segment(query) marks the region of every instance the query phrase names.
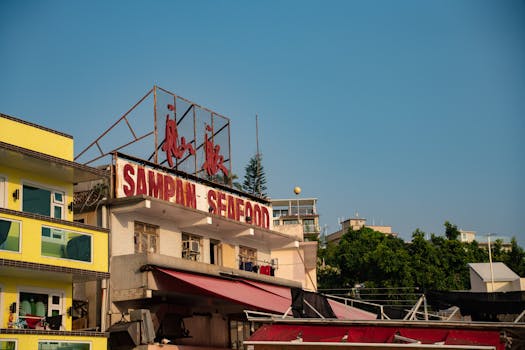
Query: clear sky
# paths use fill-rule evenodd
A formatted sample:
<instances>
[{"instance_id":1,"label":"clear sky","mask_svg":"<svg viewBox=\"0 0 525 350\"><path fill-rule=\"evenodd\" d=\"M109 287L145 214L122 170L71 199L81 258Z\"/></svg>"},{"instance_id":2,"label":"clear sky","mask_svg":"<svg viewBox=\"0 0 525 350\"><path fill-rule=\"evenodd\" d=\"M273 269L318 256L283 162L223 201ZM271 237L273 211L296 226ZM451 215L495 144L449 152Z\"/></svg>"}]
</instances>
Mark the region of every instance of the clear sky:
<instances>
[{"instance_id":1,"label":"clear sky","mask_svg":"<svg viewBox=\"0 0 525 350\"><path fill-rule=\"evenodd\" d=\"M525 155L525 1L472 0L398 1L47 1L1 0L0 5L0 112L73 135L79 152L121 116L155 84L231 118L233 172L242 176L248 159L256 152L255 115L259 114L259 140L271 198L292 198L294 185L302 187L301 197L317 197L321 223L328 233L338 230L338 218L350 218L356 211L370 223L389 225L406 240L416 228L442 235L446 219L466 230L517 237L520 244L525 246Z\"/></svg>"}]
</instances>

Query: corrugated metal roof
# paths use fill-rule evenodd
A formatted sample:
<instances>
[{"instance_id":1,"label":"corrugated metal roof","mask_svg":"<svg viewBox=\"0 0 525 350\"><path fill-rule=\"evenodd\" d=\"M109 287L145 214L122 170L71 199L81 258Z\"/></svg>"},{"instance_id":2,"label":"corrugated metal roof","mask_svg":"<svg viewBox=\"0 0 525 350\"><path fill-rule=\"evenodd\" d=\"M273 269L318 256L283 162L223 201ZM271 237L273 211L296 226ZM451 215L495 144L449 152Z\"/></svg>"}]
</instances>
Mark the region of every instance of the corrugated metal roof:
<instances>
[{"instance_id":1,"label":"corrugated metal roof","mask_svg":"<svg viewBox=\"0 0 525 350\"><path fill-rule=\"evenodd\" d=\"M492 262L493 267L494 281L497 282L502 282L513 281L521 277L518 275L502 262ZM484 282L489 282L492 280L491 276L490 263L468 263L469 267L477 273Z\"/></svg>"}]
</instances>

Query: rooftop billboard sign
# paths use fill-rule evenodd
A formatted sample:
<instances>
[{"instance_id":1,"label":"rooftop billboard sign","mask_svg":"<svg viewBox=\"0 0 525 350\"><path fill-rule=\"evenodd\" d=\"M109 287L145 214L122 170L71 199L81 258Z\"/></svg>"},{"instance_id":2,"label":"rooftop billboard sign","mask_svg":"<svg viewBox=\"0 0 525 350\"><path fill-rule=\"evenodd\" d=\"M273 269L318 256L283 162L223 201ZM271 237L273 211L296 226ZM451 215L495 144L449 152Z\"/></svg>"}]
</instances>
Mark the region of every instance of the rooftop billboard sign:
<instances>
[{"instance_id":1,"label":"rooftop billboard sign","mask_svg":"<svg viewBox=\"0 0 525 350\"><path fill-rule=\"evenodd\" d=\"M78 162L94 165L113 153L119 152L154 163L154 164L190 174L197 177L227 185L231 185L230 119L161 88L154 86L149 92L98 138L86 148L74 159Z\"/></svg>"}]
</instances>

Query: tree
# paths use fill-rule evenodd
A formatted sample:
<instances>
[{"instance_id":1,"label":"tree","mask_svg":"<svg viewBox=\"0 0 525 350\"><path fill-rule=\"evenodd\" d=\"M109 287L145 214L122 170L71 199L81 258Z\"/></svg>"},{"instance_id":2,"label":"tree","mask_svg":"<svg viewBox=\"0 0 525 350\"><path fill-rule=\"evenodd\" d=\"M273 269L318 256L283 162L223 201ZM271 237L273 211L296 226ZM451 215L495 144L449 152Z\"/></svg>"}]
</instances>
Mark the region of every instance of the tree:
<instances>
[{"instance_id":1,"label":"tree","mask_svg":"<svg viewBox=\"0 0 525 350\"><path fill-rule=\"evenodd\" d=\"M237 181L238 177L237 175L232 172L231 172L227 174L229 175L223 175L219 176L218 181L228 186L232 187L236 189L241 190L243 189L241 184Z\"/></svg>"},{"instance_id":2,"label":"tree","mask_svg":"<svg viewBox=\"0 0 525 350\"><path fill-rule=\"evenodd\" d=\"M444 223L445 229L445 236L450 240L456 240L460 235L460 233L456 225L451 224L451 223L447 221Z\"/></svg>"},{"instance_id":3,"label":"tree","mask_svg":"<svg viewBox=\"0 0 525 350\"><path fill-rule=\"evenodd\" d=\"M245 192L261 197L267 197L266 190L267 190L266 183L266 179L262 162L262 156L259 154L257 154L251 158L245 168L245 172L244 181L242 187Z\"/></svg>"},{"instance_id":4,"label":"tree","mask_svg":"<svg viewBox=\"0 0 525 350\"><path fill-rule=\"evenodd\" d=\"M520 276L525 276L525 251L519 246L515 237L513 237L511 241L511 250L507 254L504 261L510 268Z\"/></svg>"},{"instance_id":5,"label":"tree","mask_svg":"<svg viewBox=\"0 0 525 350\"><path fill-rule=\"evenodd\" d=\"M447 221L445 225L445 235L431 234L429 240L425 239L426 234L418 229L412 235L412 241L408 243L365 227L355 231L350 229L341 238L338 244L329 244L320 253L322 264L318 265L319 288L351 288L357 284L363 284L368 288L389 287L420 288L423 292L431 290L468 290L470 282L468 263L488 262L488 252L486 248L480 248L477 242L462 242L458 241L459 231L456 226ZM514 237L510 251L503 249L501 240L494 241L492 247L492 257L494 262L498 261L506 263L511 269L521 276L525 276L525 252L519 245Z\"/></svg>"}]
</instances>

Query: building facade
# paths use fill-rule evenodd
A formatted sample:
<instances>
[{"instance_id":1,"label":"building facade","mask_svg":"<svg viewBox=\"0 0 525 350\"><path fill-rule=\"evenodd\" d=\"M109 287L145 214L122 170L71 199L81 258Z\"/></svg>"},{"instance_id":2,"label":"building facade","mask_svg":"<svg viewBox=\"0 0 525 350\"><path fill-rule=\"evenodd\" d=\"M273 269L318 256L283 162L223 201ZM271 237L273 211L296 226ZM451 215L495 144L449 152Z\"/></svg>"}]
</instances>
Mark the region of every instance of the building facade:
<instances>
[{"instance_id":1,"label":"building facade","mask_svg":"<svg viewBox=\"0 0 525 350\"><path fill-rule=\"evenodd\" d=\"M273 222L274 228L282 231L286 231L286 228L295 225L300 225L300 229L303 233L305 241L315 241L319 240L320 231L319 220L319 216L317 210L317 198L291 198L289 199L275 199L271 200L273 211Z\"/></svg>"},{"instance_id":2,"label":"building facade","mask_svg":"<svg viewBox=\"0 0 525 350\"><path fill-rule=\"evenodd\" d=\"M156 87L151 92L154 96L154 130L144 132L144 141L150 136L150 146L125 153L126 148L117 145L114 151L104 152L101 157L110 156L111 184L108 196L95 205L76 203L79 208L75 219L94 224L105 216L111 232L109 243L111 279L108 284L108 297L104 315L110 336L110 344L115 348L130 349L137 346L153 348L164 339L172 344L205 348L239 349L255 327L247 320L244 310L284 314L291 306L291 288L316 290L315 264L316 258L316 242L306 242L302 231L280 231L275 229L272 205L268 200L239 191L225 181L229 173L229 121L217 114ZM137 318L151 326L147 334L135 338L134 322ZM78 184L79 198L89 198L90 185ZM133 128L132 111L121 119Z\"/></svg>"},{"instance_id":3,"label":"building facade","mask_svg":"<svg viewBox=\"0 0 525 350\"><path fill-rule=\"evenodd\" d=\"M356 213L355 217L347 219L341 222L341 229L326 236L327 243L331 242L332 243L337 244L341 238L344 233L348 232L349 229L356 231L362 228L362 227L366 227L378 232L396 237L399 235L392 231L392 226L376 225L366 225L367 220L364 218L362 218Z\"/></svg>"},{"instance_id":4,"label":"building facade","mask_svg":"<svg viewBox=\"0 0 525 350\"><path fill-rule=\"evenodd\" d=\"M107 349L107 336L96 324L96 319L92 319L93 327L89 328L86 316L89 308L96 309L97 301L87 299L75 300L74 283L100 282L108 278L108 230L95 226L73 222L73 183L104 180L107 176L106 172L73 162L73 138L65 134L2 114L0 114L0 123L0 348L21 350L42 349L70 349L81 350Z\"/></svg>"}]
</instances>

